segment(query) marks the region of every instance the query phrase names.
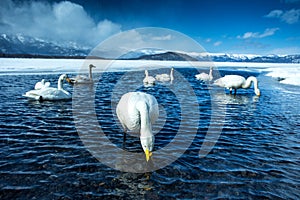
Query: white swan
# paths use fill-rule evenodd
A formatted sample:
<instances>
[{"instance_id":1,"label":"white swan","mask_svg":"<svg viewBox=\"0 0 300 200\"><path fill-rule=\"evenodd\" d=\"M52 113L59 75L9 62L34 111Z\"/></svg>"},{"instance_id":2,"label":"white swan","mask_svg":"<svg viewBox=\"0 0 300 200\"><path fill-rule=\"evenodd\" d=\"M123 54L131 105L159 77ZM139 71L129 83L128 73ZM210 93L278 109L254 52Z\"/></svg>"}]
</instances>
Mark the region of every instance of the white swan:
<instances>
[{"instance_id":1,"label":"white swan","mask_svg":"<svg viewBox=\"0 0 300 200\"><path fill-rule=\"evenodd\" d=\"M64 74L60 76L58 80L58 87L56 88L50 87L46 87L36 90L31 90L25 93L23 96L28 98L30 99L42 101L45 100L53 101L58 100L64 100L72 98L71 94L63 89L63 82L64 80L68 80L68 78L66 74Z\"/></svg>"},{"instance_id":2,"label":"white swan","mask_svg":"<svg viewBox=\"0 0 300 200\"><path fill-rule=\"evenodd\" d=\"M221 86L219 87L224 87L230 90L230 93L232 93L233 88L234 90L234 94L236 94L236 90L240 88L244 88L245 89L250 88L252 81L254 84L254 91L257 96L260 96L260 91L258 87L258 81L255 77L251 76L247 78L247 81L244 77L237 75L227 75L214 81L214 85Z\"/></svg>"},{"instance_id":3,"label":"white swan","mask_svg":"<svg viewBox=\"0 0 300 200\"><path fill-rule=\"evenodd\" d=\"M89 74L88 78L86 75L78 75L74 78L69 78L70 83L75 84L89 84L93 83L92 72L92 68L94 68L96 67L92 64L90 64L89 67Z\"/></svg>"},{"instance_id":4,"label":"white swan","mask_svg":"<svg viewBox=\"0 0 300 200\"><path fill-rule=\"evenodd\" d=\"M50 86L50 82L45 82L45 81L43 78L41 81L36 83L34 89L37 90L41 89L45 87L49 87Z\"/></svg>"},{"instance_id":5,"label":"white swan","mask_svg":"<svg viewBox=\"0 0 300 200\"><path fill-rule=\"evenodd\" d=\"M148 71L149 70L145 70L145 78L143 80L144 85L155 85L155 78L151 76L149 76Z\"/></svg>"},{"instance_id":6,"label":"white swan","mask_svg":"<svg viewBox=\"0 0 300 200\"><path fill-rule=\"evenodd\" d=\"M174 68L171 68L170 74L159 74L155 76L155 79L158 81L165 82L169 81L173 81L174 80L174 76L173 74Z\"/></svg>"},{"instance_id":7,"label":"white swan","mask_svg":"<svg viewBox=\"0 0 300 200\"><path fill-rule=\"evenodd\" d=\"M210 67L210 69L209 74L203 72L199 74L195 75L195 76L197 80L201 80L205 82L212 81L213 77L212 73L213 67Z\"/></svg>"},{"instance_id":8,"label":"white swan","mask_svg":"<svg viewBox=\"0 0 300 200\"><path fill-rule=\"evenodd\" d=\"M154 145L154 141L155 139L154 135L152 131L152 125L157 119L159 115L159 110L157 101L155 97L149 94L141 92L130 92L123 95L120 100L116 108L117 116L124 130L124 142L126 139L126 134L127 130L135 132L140 132L140 140L143 150L145 153L147 162L150 159Z\"/></svg>"}]
</instances>

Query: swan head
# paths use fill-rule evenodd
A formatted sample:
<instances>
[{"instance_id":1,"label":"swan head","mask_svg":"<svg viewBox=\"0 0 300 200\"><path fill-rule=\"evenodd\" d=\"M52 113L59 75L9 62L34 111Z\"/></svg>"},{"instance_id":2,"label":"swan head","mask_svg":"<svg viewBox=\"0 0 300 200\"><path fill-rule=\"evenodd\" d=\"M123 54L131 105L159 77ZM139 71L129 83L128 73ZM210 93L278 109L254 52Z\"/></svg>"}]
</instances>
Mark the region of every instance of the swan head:
<instances>
[{"instance_id":1,"label":"swan head","mask_svg":"<svg viewBox=\"0 0 300 200\"><path fill-rule=\"evenodd\" d=\"M259 95L261 94L259 89L255 89L255 91L254 91L257 96L261 96Z\"/></svg>"},{"instance_id":2,"label":"swan head","mask_svg":"<svg viewBox=\"0 0 300 200\"><path fill-rule=\"evenodd\" d=\"M154 144L154 136L152 135L153 136L140 137L141 144L146 157L146 158L147 163L152 155L152 152Z\"/></svg>"},{"instance_id":3,"label":"swan head","mask_svg":"<svg viewBox=\"0 0 300 200\"><path fill-rule=\"evenodd\" d=\"M69 77L68 78L67 74L62 74L59 79L61 81L65 80L69 83L71 83L71 81Z\"/></svg>"},{"instance_id":4,"label":"swan head","mask_svg":"<svg viewBox=\"0 0 300 200\"><path fill-rule=\"evenodd\" d=\"M90 63L89 68L95 68L97 67L92 64L91 65Z\"/></svg>"}]
</instances>

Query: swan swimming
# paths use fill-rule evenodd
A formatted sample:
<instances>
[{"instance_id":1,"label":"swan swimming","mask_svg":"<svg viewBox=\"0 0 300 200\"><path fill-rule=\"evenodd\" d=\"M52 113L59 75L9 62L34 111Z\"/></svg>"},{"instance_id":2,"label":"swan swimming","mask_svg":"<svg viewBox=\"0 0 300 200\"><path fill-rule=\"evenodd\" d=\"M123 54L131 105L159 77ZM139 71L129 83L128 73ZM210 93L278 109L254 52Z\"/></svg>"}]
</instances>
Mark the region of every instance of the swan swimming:
<instances>
[{"instance_id":1,"label":"swan swimming","mask_svg":"<svg viewBox=\"0 0 300 200\"><path fill-rule=\"evenodd\" d=\"M226 88L230 90L230 93L232 93L233 88L234 90L234 94L236 94L236 90L240 88L242 88L246 89L251 87L252 81L254 84L254 91L257 96L260 96L260 91L258 87L258 81L256 77L252 76L248 77L247 80L243 77L238 75L227 75L214 81L214 85L215 85Z\"/></svg>"},{"instance_id":2,"label":"swan swimming","mask_svg":"<svg viewBox=\"0 0 300 200\"><path fill-rule=\"evenodd\" d=\"M23 96L28 98L30 99L42 101L45 100L53 101L58 100L64 100L71 99L72 97L70 93L63 89L63 82L64 80L68 81L69 78L68 78L66 74L63 74L59 77L58 82L58 86L57 88L49 87L44 87L40 89L36 90L31 90L25 93Z\"/></svg>"},{"instance_id":3,"label":"swan swimming","mask_svg":"<svg viewBox=\"0 0 300 200\"><path fill-rule=\"evenodd\" d=\"M140 132L140 139L141 145L146 156L146 161L148 162L152 154L152 149L153 151L155 137L152 131L152 125L157 119L159 115L159 110L157 101L155 97L149 94L141 92L130 92L123 95L120 100L116 108L117 116L124 130L124 142L126 139L126 132L129 130L135 132Z\"/></svg>"},{"instance_id":4,"label":"swan swimming","mask_svg":"<svg viewBox=\"0 0 300 200\"><path fill-rule=\"evenodd\" d=\"M210 67L210 69L209 74L203 72L199 74L195 75L195 76L197 80L201 80L205 82L212 81L213 77L212 73L213 67Z\"/></svg>"},{"instance_id":5,"label":"swan swimming","mask_svg":"<svg viewBox=\"0 0 300 200\"><path fill-rule=\"evenodd\" d=\"M171 74L159 74L155 76L155 79L158 81L165 82L169 81L173 81L174 79L173 73L174 69L172 66L170 73Z\"/></svg>"},{"instance_id":6,"label":"swan swimming","mask_svg":"<svg viewBox=\"0 0 300 200\"><path fill-rule=\"evenodd\" d=\"M145 78L143 80L144 85L155 85L155 78L153 76L149 76L148 71L149 70L145 70Z\"/></svg>"},{"instance_id":7,"label":"swan swimming","mask_svg":"<svg viewBox=\"0 0 300 200\"><path fill-rule=\"evenodd\" d=\"M37 90L41 89L45 87L50 87L50 82L45 82L45 81L43 78L41 81L36 83L34 89Z\"/></svg>"},{"instance_id":8,"label":"swan swimming","mask_svg":"<svg viewBox=\"0 0 300 200\"><path fill-rule=\"evenodd\" d=\"M90 64L89 67L89 74L88 78L86 75L78 75L74 78L69 78L69 82L72 84L89 84L93 83L92 73L92 69L97 67L92 64Z\"/></svg>"}]
</instances>

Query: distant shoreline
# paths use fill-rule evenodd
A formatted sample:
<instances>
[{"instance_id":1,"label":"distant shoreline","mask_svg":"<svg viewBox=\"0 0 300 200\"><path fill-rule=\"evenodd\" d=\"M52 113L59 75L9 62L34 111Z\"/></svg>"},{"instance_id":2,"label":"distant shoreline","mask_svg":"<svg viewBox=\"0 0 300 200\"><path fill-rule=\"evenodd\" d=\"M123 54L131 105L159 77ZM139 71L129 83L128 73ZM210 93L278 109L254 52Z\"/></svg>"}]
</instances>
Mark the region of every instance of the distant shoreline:
<instances>
[{"instance_id":1,"label":"distant shoreline","mask_svg":"<svg viewBox=\"0 0 300 200\"><path fill-rule=\"evenodd\" d=\"M24 59L60 59L91 60L100 60L131 61L160 61L165 62L163 61L173 62L171 61L178 62L190 62L213 63L211 62L218 63L255 63L254 65L259 63L278 64L283 64L281 63L290 64L300 64L300 55L291 56L291 55L287 56L283 58L279 57L260 57L249 59L251 58L234 59L230 58L226 55L222 57L218 57L212 56L213 57L206 56L198 58L193 57L185 54L170 52L165 53L149 55L145 55L135 58L136 57L130 58L106 58L99 56L95 56L85 55L87 56L79 55L70 56L62 55L53 55L31 54L12 54L0 53L0 58Z\"/></svg>"},{"instance_id":2,"label":"distant shoreline","mask_svg":"<svg viewBox=\"0 0 300 200\"><path fill-rule=\"evenodd\" d=\"M95 56L67 56L53 55L49 55L31 54L8 54L0 53L0 58L26 58L30 59L34 58L41 59L102 59L106 60L106 58L99 57Z\"/></svg>"}]
</instances>

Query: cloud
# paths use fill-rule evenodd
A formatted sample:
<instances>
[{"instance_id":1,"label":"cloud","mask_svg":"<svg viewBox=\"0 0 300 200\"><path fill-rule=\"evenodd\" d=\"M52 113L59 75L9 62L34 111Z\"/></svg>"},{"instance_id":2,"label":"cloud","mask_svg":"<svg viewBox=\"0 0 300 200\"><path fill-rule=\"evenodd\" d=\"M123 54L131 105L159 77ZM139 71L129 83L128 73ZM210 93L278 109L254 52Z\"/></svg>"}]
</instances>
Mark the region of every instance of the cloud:
<instances>
[{"instance_id":1,"label":"cloud","mask_svg":"<svg viewBox=\"0 0 300 200\"><path fill-rule=\"evenodd\" d=\"M275 10L271 11L268 15L265 15L265 17L270 18L280 18L278 17L282 16L283 12L282 10Z\"/></svg>"},{"instance_id":2,"label":"cloud","mask_svg":"<svg viewBox=\"0 0 300 200\"><path fill-rule=\"evenodd\" d=\"M98 22L94 21L87 13L81 5L67 1L63 1L51 4L44 1L37 1L18 3L11 0L1 0L0 15L0 32L11 34L21 33L25 35L31 36L58 42L75 42L82 45L94 46L108 37L121 31L121 26L106 19Z\"/></svg>"},{"instance_id":3,"label":"cloud","mask_svg":"<svg viewBox=\"0 0 300 200\"><path fill-rule=\"evenodd\" d=\"M215 46L219 46L223 43L220 41L215 42L213 45Z\"/></svg>"},{"instance_id":4,"label":"cloud","mask_svg":"<svg viewBox=\"0 0 300 200\"><path fill-rule=\"evenodd\" d=\"M152 40L156 40L160 41L171 40L172 39L172 35L168 34L169 35L162 36L158 36L152 37Z\"/></svg>"},{"instance_id":5,"label":"cloud","mask_svg":"<svg viewBox=\"0 0 300 200\"><path fill-rule=\"evenodd\" d=\"M264 17L271 18L279 18L280 20L281 21L290 24L294 24L298 22L300 17L300 9L292 9L288 11L276 10L271 11L270 13L264 16Z\"/></svg>"},{"instance_id":6,"label":"cloud","mask_svg":"<svg viewBox=\"0 0 300 200\"><path fill-rule=\"evenodd\" d=\"M237 36L237 38L242 39L257 38L262 38L270 36L276 34L274 33L280 29L278 28L267 28L263 33L255 32L247 32L243 34L245 35L241 36Z\"/></svg>"}]
</instances>

